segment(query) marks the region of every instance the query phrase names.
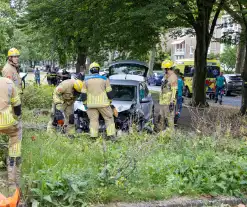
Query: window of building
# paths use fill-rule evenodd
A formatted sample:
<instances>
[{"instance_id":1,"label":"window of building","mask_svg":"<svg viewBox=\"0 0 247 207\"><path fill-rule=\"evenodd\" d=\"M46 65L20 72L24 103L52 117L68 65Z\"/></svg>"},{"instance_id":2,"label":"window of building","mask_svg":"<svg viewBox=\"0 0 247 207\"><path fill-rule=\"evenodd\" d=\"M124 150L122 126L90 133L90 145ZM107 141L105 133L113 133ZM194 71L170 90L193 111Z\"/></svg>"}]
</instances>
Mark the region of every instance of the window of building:
<instances>
[{"instance_id":1,"label":"window of building","mask_svg":"<svg viewBox=\"0 0 247 207\"><path fill-rule=\"evenodd\" d=\"M185 46L184 41L183 43L177 44L175 46L175 51L178 52L184 52L185 48Z\"/></svg>"},{"instance_id":2,"label":"window of building","mask_svg":"<svg viewBox=\"0 0 247 207\"><path fill-rule=\"evenodd\" d=\"M194 53L194 47L192 46L190 46L190 55L193 55Z\"/></svg>"}]
</instances>

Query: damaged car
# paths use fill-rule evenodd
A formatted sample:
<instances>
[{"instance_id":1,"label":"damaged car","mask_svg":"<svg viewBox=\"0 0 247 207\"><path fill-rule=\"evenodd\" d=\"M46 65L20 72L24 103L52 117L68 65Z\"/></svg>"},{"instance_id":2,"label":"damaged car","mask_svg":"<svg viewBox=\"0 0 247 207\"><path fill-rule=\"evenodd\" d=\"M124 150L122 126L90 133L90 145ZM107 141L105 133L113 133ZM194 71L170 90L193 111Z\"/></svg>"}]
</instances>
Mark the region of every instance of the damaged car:
<instances>
[{"instance_id":1,"label":"damaged car","mask_svg":"<svg viewBox=\"0 0 247 207\"><path fill-rule=\"evenodd\" d=\"M109 69L109 78L110 82L113 92L113 96L112 105L114 105L118 112L118 117L114 117L117 132L129 132L132 128L133 124L135 124L139 132L145 130L152 133L152 128L154 116L154 103L151 95L149 92L146 81L145 74L147 74L148 67L145 64L138 61L123 61L112 64ZM89 132L89 119L87 115L85 107L79 99L75 104L74 113L75 121L75 125L77 132ZM105 132L106 128L103 117L101 115L99 118L99 132ZM133 75L133 70L139 71L137 73L143 75Z\"/></svg>"}]
</instances>

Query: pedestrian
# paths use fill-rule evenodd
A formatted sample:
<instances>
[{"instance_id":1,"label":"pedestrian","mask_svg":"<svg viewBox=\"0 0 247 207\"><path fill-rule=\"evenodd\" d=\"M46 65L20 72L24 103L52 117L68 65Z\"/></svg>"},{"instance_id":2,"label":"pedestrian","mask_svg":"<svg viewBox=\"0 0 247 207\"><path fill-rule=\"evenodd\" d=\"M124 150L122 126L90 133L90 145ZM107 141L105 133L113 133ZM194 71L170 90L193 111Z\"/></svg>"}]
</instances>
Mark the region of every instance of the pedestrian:
<instances>
[{"instance_id":1,"label":"pedestrian","mask_svg":"<svg viewBox=\"0 0 247 207\"><path fill-rule=\"evenodd\" d=\"M58 80L57 69L54 67L51 69L50 76L51 85L56 86L58 85Z\"/></svg>"},{"instance_id":2,"label":"pedestrian","mask_svg":"<svg viewBox=\"0 0 247 207\"><path fill-rule=\"evenodd\" d=\"M220 72L220 75L216 77L216 86L215 99L215 103L217 103L218 99L218 95L220 95L220 100L222 103L222 98L223 94L221 93L221 89L222 91L226 83L226 80L224 76L223 77L223 72Z\"/></svg>"},{"instance_id":3,"label":"pedestrian","mask_svg":"<svg viewBox=\"0 0 247 207\"><path fill-rule=\"evenodd\" d=\"M9 195L12 196L16 189L20 187L21 167L21 146L22 136L21 113L21 102L20 97L18 93L18 90L15 85L13 81L9 79L4 77L0 77L0 85L1 89L0 94L0 134L5 134L9 136L8 152L7 165L8 183Z\"/></svg>"},{"instance_id":4,"label":"pedestrian","mask_svg":"<svg viewBox=\"0 0 247 207\"><path fill-rule=\"evenodd\" d=\"M183 98L183 91L184 83L182 78L182 74L179 69L175 69L175 73L177 76L178 81L177 98L177 102L175 114L174 124L176 125L179 118L180 118L182 110Z\"/></svg>"},{"instance_id":5,"label":"pedestrian","mask_svg":"<svg viewBox=\"0 0 247 207\"><path fill-rule=\"evenodd\" d=\"M165 79L161 87L161 91L159 99L159 103L161 107L160 112L160 131L163 131L165 128L165 123L172 131L174 128L174 123L176 99L177 85L177 77L173 70L173 62L169 60L166 60L162 62L162 67L165 71Z\"/></svg>"},{"instance_id":6,"label":"pedestrian","mask_svg":"<svg viewBox=\"0 0 247 207\"><path fill-rule=\"evenodd\" d=\"M79 96L80 96L83 84L82 80L69 79L60 83L55 89L53 95L53 102L51 112L51 117L47 127L47 132L54 132L56 124L56 122L54 125L54 122L56 110L60 111L64 116L64 120L65 132L66 134L67 132L69 137L73 137L75 132L75 129L74 124L69 118L72 114L72 117L74 113L73 111L74 103Z\"/></svg>"},{"instance_id":7,"label":"pedestrian","mask_svg":"<svg viewBox=\"0 0 247 207\"><path fill-rule=\"evenodd\" d=\"M99 115L101 114L105 121L106 127L107 138L111 140L115 140L116 131L115 126L113 115L113 110L115 110L111 108L111 101L113 97L113 94L109 79L103 76L99 75L100 67L99 63L93 62L89 67L91 74L85 78L85 83L83 86L82 93L81 97L86 106L87 110L87 114L90 120L90 137L97 138L99 134Z\"/></svg>"},{"instance_id":8,"label":"pedestrian","mask_svg":"<svg viewBox=\"0 0 247 207\"><path fill-rule=\"evenodd\" d=\"M38 68L36 66L35 72L34 70L35 79L35 83L38 85L40 85L40 72Z\"/></svg>"},{"instance_id":9,"label":"pedestrian","mask_svg":"<svg viewBox=\"0 0 247 207\"><path fill-rule=\"evenodd\" d=\"M21 78L19 74L19 60L20 52L15 48L11 48L8 52L8 57L7 62L4 67L2 71L2 76L10 79L13 81L18 90L18 93L21 94L22 94L22 82Z\"/></svg>"}]
</instances>

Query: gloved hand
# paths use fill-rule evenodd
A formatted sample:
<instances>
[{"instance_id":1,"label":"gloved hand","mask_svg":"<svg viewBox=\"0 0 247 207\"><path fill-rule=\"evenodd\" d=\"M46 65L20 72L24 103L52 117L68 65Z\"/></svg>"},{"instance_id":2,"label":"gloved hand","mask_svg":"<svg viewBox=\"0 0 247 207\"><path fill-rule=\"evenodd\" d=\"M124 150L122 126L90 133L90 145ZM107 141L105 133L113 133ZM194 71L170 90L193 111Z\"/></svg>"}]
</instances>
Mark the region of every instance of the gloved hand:
<instances>
[{"instance_id":1,"label":"gloved hand","mask_svg":"<svg viewBox=\"0 0 247 207\"><path fill-rule=\"evenodd\" d=\"M110 105L111 108L113 112L113 114L117 119L118 115L118 112L114 105Z\"/></svg>"},{"instance_id":2,"label":"gloved hand","mask_svg":"<svg viewBox=\"0 0 247 207\"><path fill-rule=\"evenodd\" d=\"M62 112L64 111L63 108L63 104L57 104L56 107L56 109Z\"/></svg>"},{"instance_id":3,"label":"gloved hand","mask_svg":"<svg viewBox=\"0 0 247 207\"><path fill-rule=\"evenodd\" d=\"M169 109L171 113L174 109L175 107L175 106L174 102L170 102Z\"/></svg>"}]
</instances>

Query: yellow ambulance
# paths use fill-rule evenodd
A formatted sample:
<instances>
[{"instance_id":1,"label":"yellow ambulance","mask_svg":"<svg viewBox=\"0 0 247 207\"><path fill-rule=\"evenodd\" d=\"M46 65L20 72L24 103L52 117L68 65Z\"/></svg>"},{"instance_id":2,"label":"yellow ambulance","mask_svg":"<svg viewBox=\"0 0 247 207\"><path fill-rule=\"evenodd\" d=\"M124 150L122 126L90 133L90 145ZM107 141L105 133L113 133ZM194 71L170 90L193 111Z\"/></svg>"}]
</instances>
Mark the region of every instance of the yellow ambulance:
<instances>
[{"instance_id":1,"label":"yellow ambulance","mask_svg":"<svg viewBox=\"0 0 247 207\"><path fill-rule=\"evenodd\" d=\"M187 97L191 97L193 92L192 90L193 82L193 77L195 69L194 64L194 59L180 59L175 61L175 67L179 69L180 71L184 76L184 95ZM213 98L215 93L215 84L216 78L220 73L220 64L219 60L213 59L207 59L207 75L205 83L206 89L206 93L211 97L209 98Z\"/></svg>"}]
</instances>

